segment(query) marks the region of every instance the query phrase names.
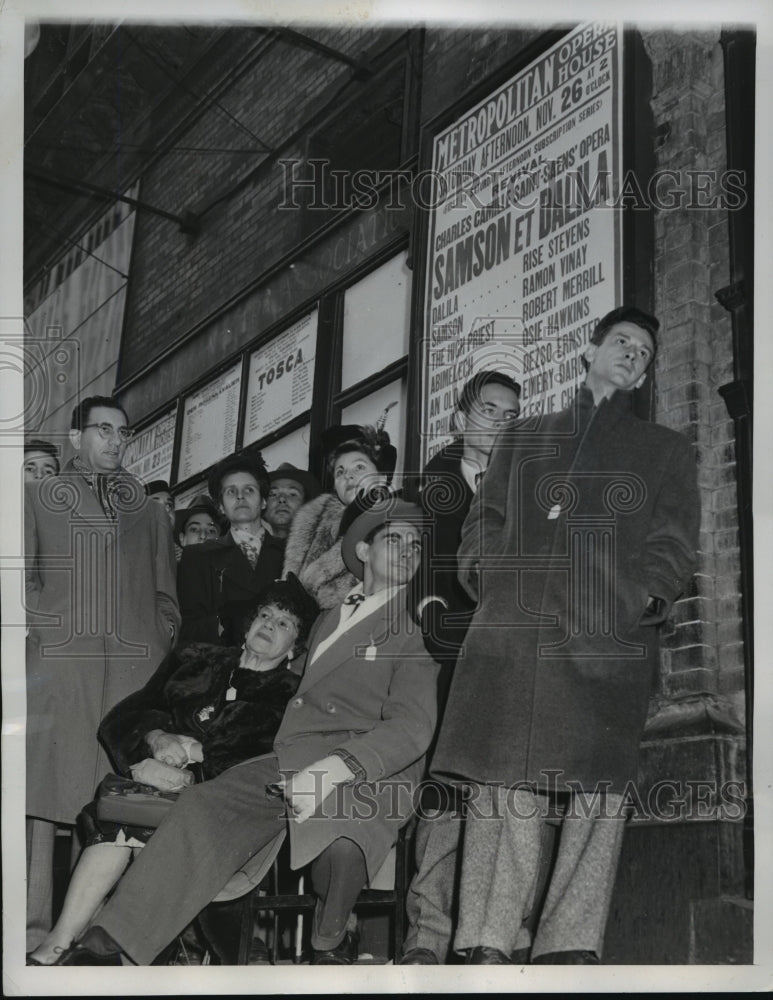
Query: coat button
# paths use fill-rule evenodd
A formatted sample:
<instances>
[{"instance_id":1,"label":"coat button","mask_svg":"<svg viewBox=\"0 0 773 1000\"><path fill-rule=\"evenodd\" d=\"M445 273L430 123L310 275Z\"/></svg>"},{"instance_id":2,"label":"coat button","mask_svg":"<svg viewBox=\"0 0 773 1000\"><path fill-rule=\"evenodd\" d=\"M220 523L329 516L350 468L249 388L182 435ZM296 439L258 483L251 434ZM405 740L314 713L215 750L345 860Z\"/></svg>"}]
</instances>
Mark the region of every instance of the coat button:
<instances>
[{"instance_id":1,"label":"coat button","mask_svg":"<svg viewBox=\"0 0 773 1000\"><path fill-rule=\"evenodd\" d=\"M326 708L327 712L332 714L336 712L336 707L332 702L328 702L326 706Z\"/></svg>"},{"instance_id":2,"label":"coat button","mask_svg":"<svg viewBox=\"0 0 773 1000\"><path fill-rule=\"evenodd\" d=\"M300 697L298 697L293 700L292 704L294 708L297 708L303 705L303 699Z\"/></svg>"}]
</instances>

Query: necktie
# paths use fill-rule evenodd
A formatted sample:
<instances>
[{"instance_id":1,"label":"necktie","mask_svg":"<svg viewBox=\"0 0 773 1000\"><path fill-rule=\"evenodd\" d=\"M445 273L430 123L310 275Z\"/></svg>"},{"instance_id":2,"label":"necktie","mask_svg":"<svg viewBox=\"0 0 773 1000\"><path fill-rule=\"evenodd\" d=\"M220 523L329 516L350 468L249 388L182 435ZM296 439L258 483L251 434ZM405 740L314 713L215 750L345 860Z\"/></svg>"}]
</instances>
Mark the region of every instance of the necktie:
<instances>
[{"instance_id":1,"label":"necktie","mask_svg":"<svg viewBox=\"0 0 773 1000\"><path fill-rule=\"evenodd\" d=\"M475 487L476 492L480 484L483 474L482 472L479 472L475 474L475 480L474 478L475 486Z\"/></svg>"}]
</instances>

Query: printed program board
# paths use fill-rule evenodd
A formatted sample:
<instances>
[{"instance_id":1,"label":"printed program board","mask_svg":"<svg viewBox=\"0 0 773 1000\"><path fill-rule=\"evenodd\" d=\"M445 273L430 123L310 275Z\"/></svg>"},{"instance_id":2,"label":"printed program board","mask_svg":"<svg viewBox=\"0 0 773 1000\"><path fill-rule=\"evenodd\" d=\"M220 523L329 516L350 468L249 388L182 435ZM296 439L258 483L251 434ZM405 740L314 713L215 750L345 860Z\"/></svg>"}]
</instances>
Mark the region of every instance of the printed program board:
<instances>
[{"instance_id":1,"label":"printed program board","mask_svg":"<svg viewBox=\"0 0 773 1000\"><path fill-rule=\"evenodd\" d=\"M279 429L294 418L309 409L312 401L317 333L317 309L252 354L250 360L244 442L246 446Z\"/></svg>"},{"instance_id":2,"label":"printed program board","mask_svg":"<svg viewBox=\"0 0 773 1000\"><path fill-rule=\"evenodd\" d=\"M126 448L123 465L127 470L136 476L144 483L158 479L170 482L176 419L176 411L174 409L137 433Z\"/></svg>"},{"instance_id":3,"label":"printed program board","mask_svg":"<svg viewBox=\"0 0 773 1000\"><path fill-rule=\"evenodd\" d=\"M593 23L576 28L434 138L432 163L433 193L427 208L430 213L423 350L422 455L424 463L453 438L449 423L459 391L472 375L483 369L498 369L522 384L522 415L565 408L585 374L580 356L598 319L622 301L621 210L616 206L622 175L621 124L621 33L617 24Z\"/></svg>"},{"instance_id":4,"label":"printed program board","mask_svg":"<svg viewBox=\"0 0 773 1000\"><path fill-rule=\"evenodd\" d=\"M202 388L185 398L181 447L179 456L177 481L181 482L209 467L234 452L237 432L241 378L241 360L235 365Z\"/></svg>"}]
</instances>

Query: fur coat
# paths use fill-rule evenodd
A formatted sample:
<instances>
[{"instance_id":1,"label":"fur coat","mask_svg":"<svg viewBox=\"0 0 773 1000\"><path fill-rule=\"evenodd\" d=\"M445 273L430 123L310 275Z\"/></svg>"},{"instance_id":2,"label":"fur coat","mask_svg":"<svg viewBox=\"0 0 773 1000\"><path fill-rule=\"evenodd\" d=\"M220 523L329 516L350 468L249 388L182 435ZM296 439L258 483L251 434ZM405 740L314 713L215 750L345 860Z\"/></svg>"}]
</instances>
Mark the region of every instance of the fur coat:
<instances>
[{"instance_id":1,"label":"fur coat","mask_svg":"<svg viewBox=\"0 0 773 1000\"><path fill-rule=\"evenodd\" d=\"M287 661L268 671L258 672L239 667L242 649L201 643L192 643L177 648L166 657L145 687L124 699L107 714L99 728L99 736L120 774L129 775L130 766L151 755L144 736L153 729L194 737L202 743L204 759L200 776L205 780L244 760L270 752L287 704L301 681L299 674L287 668ZM228 686L234 687L234 699L227 700Z\"/></svg>"},{"instance_id":2,"label":"fur coat","mask_svg":"<svg viewBox=\"0 0 773 1000\"><path fill-rule=\"evenodd\" d=\"M296 514L286 543L283 573L284 580L290 572L295 573L308 593L314 597L323 610L337 606L358 581L347 569L342 559L339 529L345 506L335 494L325 493L303 505Z\"/></svg>"}]
</instances>

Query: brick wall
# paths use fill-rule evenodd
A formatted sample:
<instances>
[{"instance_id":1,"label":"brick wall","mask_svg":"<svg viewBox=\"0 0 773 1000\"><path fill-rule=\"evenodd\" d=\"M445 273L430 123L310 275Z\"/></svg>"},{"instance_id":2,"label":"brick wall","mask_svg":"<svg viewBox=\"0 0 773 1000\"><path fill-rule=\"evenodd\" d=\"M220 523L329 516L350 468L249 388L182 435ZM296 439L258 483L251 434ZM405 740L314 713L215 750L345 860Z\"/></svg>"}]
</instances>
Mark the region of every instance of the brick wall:
<instances>
[{"instance_id":1,"label":"brick wall","mask_svg":"<svg viewBox=\"0 0 773 1000\"><path fill-rule=\"evenodd\" d=\"M725 125L722 53L718 33L645 32L644 42L653 65L652 106L656 139L656 168L680 171L688 195L681 207L658 210L655 215L654 308L662 323L656 370L656 420L687 434L695 444L703 506L698 570L691 591L677 604L671 625L665 630L662 663L662 693L668 697L703 693L728 697L740 717L743 713L743 652L741 640L740 571L736 502L734 432L718 388L733 378L730 318L713 297L729 280L727 208L694 206L701 196L691 196L688 171L712 171L719 175L725 168Z\"/></svg>"},{"instance_id":2,"label":"brick wall","mask_svg":"<svg viewBox=\"0 0 773 1000\"><path fill-rule=\"evenodd\" d=\"M124 346L121 375L128 376L238 293L293 247L300 235L300 212L276 210L283 196L283 170L274 163L236 192L234 187L258 166L263 156L261 142L271 149L282 148L282 156L302 158L305 151L305 135L287 147L287 140L299 127L317 125L319 112L337 96L355 96L358 86L345 63L280 39L272 40L256 59L253 49L261 37L246 29L229 33L217 56L234 67L233 79L217 89L217 104L210 102L175 143L179 150L167 153L143 175L141 197L150 204L181 215L186 211L203 214L201 232L195 237L185 235L174 223L143 212L138 218L126 323L131 333ZM393 42L402 31L394 28L377 33L343 26L308 30L306 34L353 58L370 58ZM202 97L214 83L203 76L190 86ZM181 110L187 110L190 95L181 95ZM245 339L251 339L259 331L249 331Z\"/></svg>"},{"instance_id":3,"label":"brick wall","mask_svg":"<svg viewBox=\"0 0 773 1000\"><path fill-rule=\"evenodd\" d=\"M541 34L543 30L532 27L504 30L500 28L485 30L469 28L451 30L430 27L426 30L421 122L427 122L462 98L471 89L516 57L521 50Z\"/></svg>"}]
</instances>

